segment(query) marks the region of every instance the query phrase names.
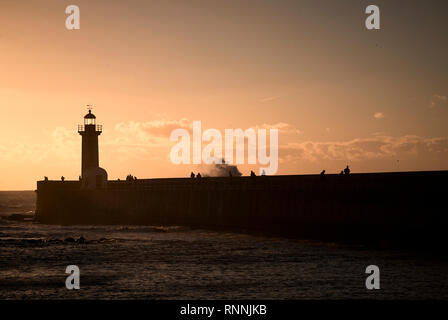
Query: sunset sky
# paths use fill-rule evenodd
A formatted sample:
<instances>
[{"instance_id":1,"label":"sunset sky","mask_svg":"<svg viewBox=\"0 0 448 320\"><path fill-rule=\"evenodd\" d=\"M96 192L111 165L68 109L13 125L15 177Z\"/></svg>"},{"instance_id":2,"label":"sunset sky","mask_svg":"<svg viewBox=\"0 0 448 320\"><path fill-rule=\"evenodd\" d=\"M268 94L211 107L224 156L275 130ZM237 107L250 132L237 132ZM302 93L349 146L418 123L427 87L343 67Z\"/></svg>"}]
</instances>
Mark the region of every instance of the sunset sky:
<instances>
[{"instance_id":1,"label":"sunset sky","mask_svg":"<svg viewBox=\"0 0 448 320\"><path fill-rule=\"evenodd\" d=\"M279 128L279 174L319 173L322 169L335 174L349 164L354 172L434 170L448 169L448 3L444 1L429 1L241 0L166 1L162 0L90 0L50 1L0 0L0 190L35 189L35 182L43 177L77 179L81 170L81 138L77 132L77 125L82 123L87 104L93 104L98 123L104 126L100 138L100 166L108 171L110 179L124 178L129 172L140 178L189 176L190 171L200 170L194 165L173 165L168 154L174 143L169 140L170 131L180 127L189 128L194 120L201 120L203 129L250 128ZM368 4L376 4L381 9L381 30L367 30L364 25L367 15L363 12ZM80 7L81 29L69 31L65 26L65 8L72 3ZM259 165L238 166L245 176Z\"/></svg>"}]
</instances>

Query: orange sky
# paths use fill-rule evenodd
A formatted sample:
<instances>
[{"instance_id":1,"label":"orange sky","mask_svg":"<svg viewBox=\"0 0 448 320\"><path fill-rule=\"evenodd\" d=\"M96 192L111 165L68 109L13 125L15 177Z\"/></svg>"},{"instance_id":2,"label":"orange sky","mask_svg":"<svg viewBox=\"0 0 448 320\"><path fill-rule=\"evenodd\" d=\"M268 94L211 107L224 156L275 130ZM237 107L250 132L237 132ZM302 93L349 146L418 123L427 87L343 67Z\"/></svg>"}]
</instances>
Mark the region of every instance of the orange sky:
<instances>
[{"instance_id":1,"label":"orange sky","mask_svg":"<svg viewBox=\"0 0 448 320\"><path fill-rule=\"evenodd\" d=\"M80 137L75 130L86 112L85 104L93 104L98 123L103 124L103 133L100 137L100 165L107 170L111 179L124 178L129 172L139 178L185 176L196 166L173 165L168 158L172 144L168 138L172 129L182 126L190 126L193 120L201 120L203 128L226 128L279 127L279 174L338 172L349 163L353 172L448 169L448 85L447 4L443 1L373 1L381 10L381 31L367 31L364 26L364 9L371 1L266 1L262 0L214 1L103 1L97 0L45 1L0 0L0 190L35 189L35 181L44 177L76 179L80 173ZM81 30L68 31L65 27L65 6L77 4L81 11ZM258 167L244 165L238 167L245 174Z\"/></svg>"}]
</instances>

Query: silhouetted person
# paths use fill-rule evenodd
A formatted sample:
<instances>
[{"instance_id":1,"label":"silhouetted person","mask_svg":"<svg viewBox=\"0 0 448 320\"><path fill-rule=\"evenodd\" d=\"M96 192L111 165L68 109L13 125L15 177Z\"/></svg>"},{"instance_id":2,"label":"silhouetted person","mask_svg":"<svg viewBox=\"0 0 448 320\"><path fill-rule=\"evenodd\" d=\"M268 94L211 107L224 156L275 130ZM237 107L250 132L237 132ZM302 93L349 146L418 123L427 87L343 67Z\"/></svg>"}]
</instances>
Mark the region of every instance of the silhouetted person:
<instances>
[{"instance_id":1,"label":"silhouetted person","mask_svg":"<svg viewBox=\"0 0 448 320\"><path fill-rule=\"evenodd\" d=\"M191 178L195 178L195 175L192 171L190 175Z\"/></svg>"},{"instance_id":2,"label":"silhouetted person","mask_svg":"<svg viewBox=\"0 0 448 320\"><path fill-rule=\"evenodd\" d=\"M199 179L201 178L201 174L199 173L195 176Z\"/></svg>"},{"instance_id":3,"label":"silhouetted person","mask_svg":"<svg viewBox=\"0 0 448 320\"><path fill-rule=\"evenodd\" d=\"M61 181L64 181L65 179L65 177L63 176L61 176Z\"/></svg>"},{"instance_id":4,"label":"silhouetted person","mask_svg":"<svg viewBox=\"0 0 448 320\"><path fill-rule=\"evenodd\" d=\"M229 171L229 177L232 178L232 173L233 172Z\"/></svg>"},{"instance_id":5,"label":"silhouetted person","mask_svg":"<svg viewBox=\"0 0 448 320\"><path fill-rule=\"evenodd\" d=\"M133 181L133 177L131 174L127 175L126 180L127 181L129 182Z\"/></svg>"},{"instance_id":6,"label":"silhouetted person","mask_svg":"<svg viewBox=\"0 0 448 320\"><path fill-rule=\"evenodd\" d=\"M340 175L344 175L344 171L342 169L340 172Z\"/></svg>"},{"instance_id":7,"label":"silhouetted person","mask_svg":"<svg viewBox=\"0 0 448 320\"><path fill-rule=\"evenodd\" d=\"M80 175L79 177L79 181L82 181L82 177Z\"/></svg>"},{"instance_id":8,"label":"silhouetted person","mask_svg":"<svg viewBox=\"0 0 448 320\"><path fill-rule=\"evenodd\" d=\"M265 170L262 170L262 176L265 176L266 175Z\"/></svg>"},{"instance_id":9,"label":"silhouetted person","mask_svg":"<svg viewBox=\"0 0 448 320\"><path fill-rule=\"evenodd\" d=\"M44 181L48 181L48 177L46 176L44 176Z\"/></svg>"},{"instance_id":10,"label":"silhouetted person","mask_svg":"<svg viewBox=\"0 0 448 320\"><path fill-rule=\"evenodd\" d=\"M250 176L252 177L256 177L256 173L255 175L254 171L251 170Z\"/></svg>"},{"instance_id":11,"label":"silhouetted person","mask_svg":"<svg viewBox=\"0 0 448 320\"><path fill-rule=\"evenodd\" d=\"M347 165L345 169L344 170L344 174L349 175L350 173L350 169L348 165Z\"/></svg>"},{"instance_id":12,"label":"silhouetted person","mask_svg":"<svg viewBox=\"0 0 448 320\"><path fill-rule=\"evenodd\" d=\"M326 170L322 170L322 172L320 174L320 179L323 180L325 179L325 174Z\"/></svg>"}]
</instances>

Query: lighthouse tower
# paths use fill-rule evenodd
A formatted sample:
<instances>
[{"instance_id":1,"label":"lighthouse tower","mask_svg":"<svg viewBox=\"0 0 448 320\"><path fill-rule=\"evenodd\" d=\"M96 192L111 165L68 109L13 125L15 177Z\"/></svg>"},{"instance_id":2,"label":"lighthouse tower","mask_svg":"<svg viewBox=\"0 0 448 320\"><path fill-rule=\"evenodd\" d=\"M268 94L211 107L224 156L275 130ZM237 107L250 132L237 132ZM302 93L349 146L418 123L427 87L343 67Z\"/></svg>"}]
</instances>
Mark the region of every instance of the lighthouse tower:
<instances>
[{"instance_id":1,"label":"lighthouse tower","mask_svg":"<svg viewBox=\"0 0 448 320\"><path fill-rule=\"evenodd\" d=\"M78 125L78 132L82 137L82 169L81 174L83 187L92 188L97 188L104 187L107 180L107 174L105 170L99 167L99 158L98 137L102 131L102 126L96 124L96 116L91 112L91 108L89 106L88 113L84 117L84 125Z\"/></svg>"}]
</instances>

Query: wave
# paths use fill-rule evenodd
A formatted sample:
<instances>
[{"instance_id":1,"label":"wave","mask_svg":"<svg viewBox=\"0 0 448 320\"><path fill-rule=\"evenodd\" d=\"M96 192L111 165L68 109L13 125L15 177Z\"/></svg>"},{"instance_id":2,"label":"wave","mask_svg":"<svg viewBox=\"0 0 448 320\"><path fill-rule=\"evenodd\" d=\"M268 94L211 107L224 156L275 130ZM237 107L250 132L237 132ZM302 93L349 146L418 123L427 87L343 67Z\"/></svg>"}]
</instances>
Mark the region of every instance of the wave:
<instances>
[{"instance_id":1,"label":"wave","mask_svg":"<svg viewBox=\"0 0 448 320\"><path fill-rule=\"evenodd\" d=\"M110 243L120 241L119 239L109 238L103 238L92 240L88 240L81 236L82 237L76 238L68 237L63 239L59 239L33 238L26 238L8 237L4 237L0 238L0 246L32 247L38 247L54 245L78 245L99 244Z\"/></svg>"}]
</instances>

